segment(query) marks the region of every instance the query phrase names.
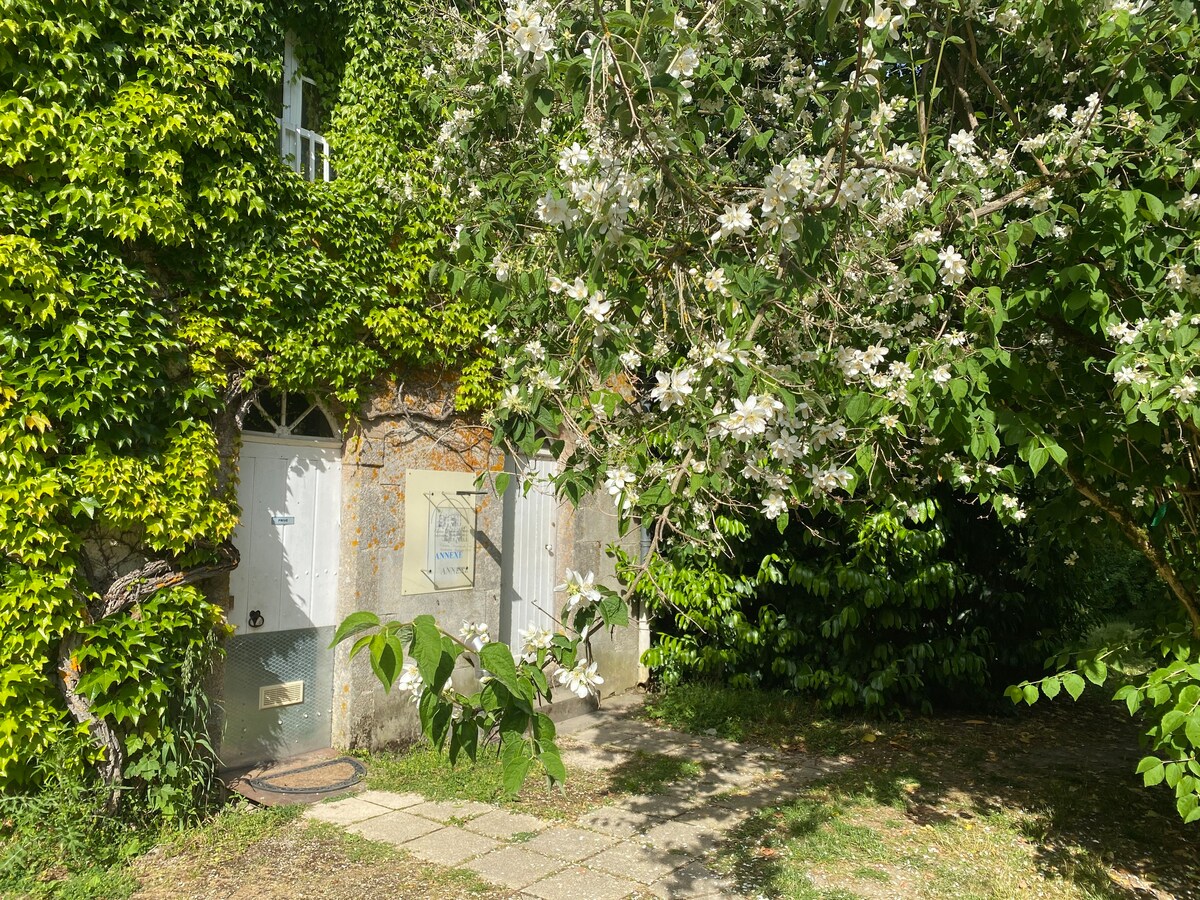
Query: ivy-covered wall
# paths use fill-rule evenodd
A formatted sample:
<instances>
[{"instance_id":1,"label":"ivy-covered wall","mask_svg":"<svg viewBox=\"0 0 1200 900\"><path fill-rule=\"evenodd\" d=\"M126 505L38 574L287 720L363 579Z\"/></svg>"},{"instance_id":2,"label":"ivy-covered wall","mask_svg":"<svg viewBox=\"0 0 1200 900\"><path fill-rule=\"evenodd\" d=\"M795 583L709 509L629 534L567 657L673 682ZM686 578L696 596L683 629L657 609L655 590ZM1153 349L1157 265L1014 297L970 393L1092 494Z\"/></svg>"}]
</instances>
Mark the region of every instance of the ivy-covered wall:
<instances>
[{"instance_id":1,"label":"ivy-covered wall","mask_svg":"<svg viewBox=\"0 0 1200 900\"><path fill-rule=\"evenodd\" d=\"M231 567L236 557L227 542L237 521L227 443L249 394L267 385L331 396L353 412L377 377L403 366L462 370L461 406L487 401L490 358L481 337L488 313L468 300L446 299L430 269L435 249L452 238L453 200L431 180L438 110L424 107L422 48L402 32L393 0L297 3L208 0L11 0L0 13L0 501L0 789L37 781L37 763L56 747L78 766L97 761L110 779L138 776L165 810L184 801L162 791L202 748L201 735L173 724L197 693L221 612L191 585ZM297 34L299 62L323 94L337 179L327 184L306 183L279 159L276 110L284 32Z\"/></svg>"}]
</instances>

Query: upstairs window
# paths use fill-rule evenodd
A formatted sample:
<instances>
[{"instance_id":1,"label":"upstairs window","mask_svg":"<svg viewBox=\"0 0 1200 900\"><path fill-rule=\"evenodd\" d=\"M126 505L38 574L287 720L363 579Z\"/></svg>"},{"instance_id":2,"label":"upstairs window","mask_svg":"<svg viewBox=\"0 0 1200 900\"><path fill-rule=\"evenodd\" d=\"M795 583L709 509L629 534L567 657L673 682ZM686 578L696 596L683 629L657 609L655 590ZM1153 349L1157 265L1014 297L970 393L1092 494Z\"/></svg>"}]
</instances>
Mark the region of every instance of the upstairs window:
<instances>
[{"instance_id":1,"label":"upstairs window","mask_svg":"<svg viewBox=\"0 0 1200 900\"><path fill-rule=\"evenodd\" d=\"M329 146L320 132L323 127L323 112L315 82L301 72L296 55L294 34L290 32L285 37L284 50L280 126L280 155L286 163L308 181L331 181L332 177Z\"/></svg>"}]
</instances>

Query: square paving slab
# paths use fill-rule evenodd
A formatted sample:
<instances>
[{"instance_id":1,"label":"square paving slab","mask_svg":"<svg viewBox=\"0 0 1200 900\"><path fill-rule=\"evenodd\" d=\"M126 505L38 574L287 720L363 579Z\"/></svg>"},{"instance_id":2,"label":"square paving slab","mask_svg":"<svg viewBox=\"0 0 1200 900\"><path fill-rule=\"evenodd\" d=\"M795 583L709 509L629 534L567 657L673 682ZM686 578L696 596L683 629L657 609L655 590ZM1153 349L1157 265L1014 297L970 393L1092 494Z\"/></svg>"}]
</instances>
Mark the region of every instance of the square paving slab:
<instances>
[{"instance_id":1,"label":"square paving slab","mask_svg":"<svg viewBox=\"0 0 1200 900\"><path fill-rule=\"evenodd\" d=\"M602 832L620 837L630 837L651 827L663 823L665 819L645 813L618 806L600 808L582 816L577 820L577 824L591 830Z\"/></svg>"},{"instance_id":2,"label":"square paving slab","mask_svg":"<svg viewBox=\"0 0 1200 900\"><path fill-rule=\"evenodd\" d=\"M471 869L488 882L516 889L524 888L534 882L562 868L564 863L517 846L508 846L493 851L464 864L465 868ZM574 898L574 900L585 900L587 894Z\"/></svg>"},{"instance_id":3,"label":"square paving slab","mask_svg":"<svg viewBox=\"0 0 1200 900\"><path fill-rule=\"evenodd\" d=\"M651 885L650 890L658 896L667 900L699 900L699 898L739 898L743 896L735 891L733 879L718 875L699 863L693 863L673 872Z\"/></svg>"},{"instance_id":4,"label":"square paving slab","mask_svg":"<svg viewBox=\"0 0 1200 900\"><path fill-rule=\"evenodd\" d=\"M380 816L365 820L349 826L347 830L368 839L399 845L443 828L438 823L412 815L405 811L392 811Z\"/></svg>"},{"instance_id":5,"label":"square paving slab","mask_svg":"<svg viewBox=\"0 0 1200 900\"><path fill-rule=\"evenodd\" d=\"M644 841L663 850L675 850L698 855L717 845L720 839L716 832L707 828L688 825L677 821L671 821L650 829L641 837Z\"/></svg>"},{"instance_id":6,"label":"square paving slab","mask_svg":"<svg viewBox=\"0 0 1200 900\"><path fill-rule=\"evenodd\" d=\"M309 807L305 812L306 818L337 825L348 825L385 814L389 811L387 807L369 802L357 796Z\"/></svg>"},{"instance_id":7,"label":"square paving slab","mask_svg":"<svg viewBox=\"0 0 1200 900\"><path fill-rule=\"evenodd\" d=\"M581 861L604 849L614 846L617 840L612 836L567 826L559 826L547 830L522 845L529 850L569 862Z\"/></svg>"},{"instance_id":8,"label":"square paving slab","mask_svg":"<svg viewBox=\"0 0 1200 900\"><path fill-rule=\"evenodd\" d=\"M423 860L440 865L451 867L456 866L473 857L492 851L500 846L499 842L491 838L476 834L455 826L447 826L406 843L404 849Z\"/></svg>"},{"instance_id":9,"label":"square paving slab","mask_svg":"<svg viewBox=\"0 0 1200 900\"><path fill-rule=\"evenodd\" d=\"M416 793L396 793L384 791L367 790L357 794L356 798L394 810L407 808L425 802L425 798L421 795Z\"/></svg>"},{"instance_id":10,"label":"square paving slab","mask_svg":"<svg viewBox=\"0 0 1200 900\"><path fill-rule=\"evenodd\" d=\"M538 832L548 827L549 823L532 815L517 813L491 808L488 812L470 821L466 826L476 832L504 840L510 839L517 834Z\"/></svg>"},{"instance_id":11,"label":"square paving slab","mask_svg":"<svg viewBox=\"0 0 1200 900\"><path fill-rule=\"evenodd\" d=\"M496 807L473 801L449 801L437 802L429 801L408 807L407 812L443 823L448 823L456 819L465 820L480 816L493 811Z\"/></svg>"},{"instance_id":12,"label":"square paving slab","mask_svg":"<svg viewBox=\"0 0 1200 900\"><path fill-rule=\"evenodd\" d=\"M617 900L633 892L638 886L630 881L618 879L606 874L579 868L572 868L538 882L527 887L525 893L541 900Z\"/></svg>"},{"instance_id":13,"label":"square paving slab","mask_svg":"<svg viewBox=\"0 0 1200 900\"><path fill-rule=\"evenodd\" d=\"M693 857L662 850L624 843L600 852L586 861L587 867L601 870L622 878L633 879L647 885L660 879L691 861Z\"/></svg>"}]
</instances>

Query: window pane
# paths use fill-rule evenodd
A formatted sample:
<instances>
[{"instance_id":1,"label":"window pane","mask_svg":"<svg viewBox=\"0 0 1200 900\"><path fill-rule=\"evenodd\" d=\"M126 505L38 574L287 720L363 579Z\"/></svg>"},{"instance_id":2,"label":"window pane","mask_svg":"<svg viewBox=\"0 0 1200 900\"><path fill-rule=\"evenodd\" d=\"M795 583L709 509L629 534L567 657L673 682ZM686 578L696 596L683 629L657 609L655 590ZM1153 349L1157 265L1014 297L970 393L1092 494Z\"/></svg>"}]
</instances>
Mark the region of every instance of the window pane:
<instances>
[{"instance_id":1,"label":"window pane","mask_svg":"<svg viewBox=\"0 0 1200 900\"><path fill-rule=\"evenodd\" d=\"M321 409L314 405L303 417L289 428L290 433L295 435L315 437L332 438L336 436L328 419Z\"/></svg>"},{"instance_id":2,"label":"window pane","mask_svg":"<svg viewBox=\"0 0 1200 900\"><path fill-rule=\"evenodd\" d=\"M305 128L319 133L323 131L324 121L324 113L318 91L312 82L306 79L302 83L302 103L301 126Z\"/></svg>"}]
</instances>

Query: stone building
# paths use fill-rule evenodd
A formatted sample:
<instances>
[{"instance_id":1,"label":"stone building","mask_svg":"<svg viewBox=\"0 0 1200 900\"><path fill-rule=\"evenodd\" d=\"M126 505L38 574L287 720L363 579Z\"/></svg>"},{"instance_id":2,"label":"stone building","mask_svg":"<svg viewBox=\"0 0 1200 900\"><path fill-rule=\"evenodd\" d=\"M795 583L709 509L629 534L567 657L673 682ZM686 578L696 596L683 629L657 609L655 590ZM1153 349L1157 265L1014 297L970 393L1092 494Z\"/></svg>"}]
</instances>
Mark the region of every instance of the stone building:
<instances>
[{"instance_id":1,"label":"stone building","mask_svg":"<svg viewBox=\"0 0 1200 900\"><path fill-rule=\"evenodd\" d=\"M616 586L606 546L622 539L628 551L637 551L637 532L619 539L612 500L598 496L576 508L558 500L545 481L556 465L554 458L505 458L480 420L453 411L453 382L426 375L383 385L341 432L344 414L310 398L284 394L261 394L245 412L234 461L243 516L234 540L243 560L229 578L227 610L236 632L228 641L224 673L217 688L224 714L221 762L235 768L326 747L381 747L409 741L420 733L410 695L383 692L364 653L351 662L347 645L329 649L336 624L358 609L405 621L427 612L450 631L469 621L486 624L492 637L512 643L529 624L552 627L563 598L553 592L568 568L595 573L598 581ZM647 628L635 618L633 625L593 637L593 657L599 664L605 695L625 690L643 680L639 657L648 644ZM456 687L473 690L476 672L465 662L455 674ZM497 495L494 476L505 469L514 475L503 495Z\"/></svg>"}]
</instances>

